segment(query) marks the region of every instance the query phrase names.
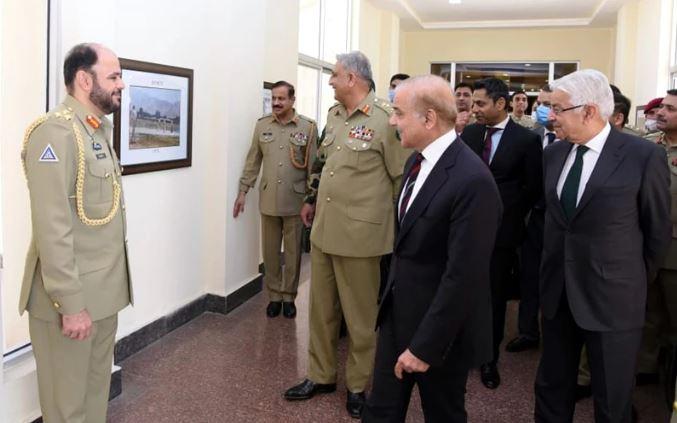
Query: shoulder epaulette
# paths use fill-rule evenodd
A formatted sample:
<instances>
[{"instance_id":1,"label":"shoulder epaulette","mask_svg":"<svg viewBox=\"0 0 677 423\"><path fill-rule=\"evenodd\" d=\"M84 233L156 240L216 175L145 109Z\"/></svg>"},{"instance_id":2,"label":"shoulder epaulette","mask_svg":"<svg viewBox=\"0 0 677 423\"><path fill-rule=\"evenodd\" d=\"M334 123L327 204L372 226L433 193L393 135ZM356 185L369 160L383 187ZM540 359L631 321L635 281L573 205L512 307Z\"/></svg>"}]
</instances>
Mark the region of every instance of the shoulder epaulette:
<instances>
[{"instance_id":1,"label":"shoulder epaulette","mask_svg":"<svg viewBox=\"0 0 677 423\"><path fill-rule=\"evenodd\" d=\"M391 104L387 101L379 98L375 98L374 101L374 105L384 111L389 115L393 113L395 111L394 110Z\"/></svg>"},{"instance_id":2,"label":"shoulder epaulette","mask_svg":"<svg viewBox=\"0 0 677 423\"><path fill-rule=\"evenodd\" d=\"M341 105L341 103L337 102L331 106L328 110L332 110L332 109L336 108L336 107Z\"/></svg>"},{"instance_id":3,"label":"shoulder epaulette","mask_svg":"<svg viewBox=\"0 0 677 423\"><path fill-rule=\"evenodd\" d=\"M262 120L266 118L272 117L272 114L270 113L268 114L266 114L259 118L258 121Z\"/></svg>"},{"instance_id":4,"label":"shoulder epaulette","mask_svg":"<svg viewBox=\"0 0 677 423\"><path fill-rule=\"evenodd\" d=\"M303 115L299 114L297 116L301 119L302 119L310 123L315 124L316 124L315 120Z\"/></svg>"}]
</instances>

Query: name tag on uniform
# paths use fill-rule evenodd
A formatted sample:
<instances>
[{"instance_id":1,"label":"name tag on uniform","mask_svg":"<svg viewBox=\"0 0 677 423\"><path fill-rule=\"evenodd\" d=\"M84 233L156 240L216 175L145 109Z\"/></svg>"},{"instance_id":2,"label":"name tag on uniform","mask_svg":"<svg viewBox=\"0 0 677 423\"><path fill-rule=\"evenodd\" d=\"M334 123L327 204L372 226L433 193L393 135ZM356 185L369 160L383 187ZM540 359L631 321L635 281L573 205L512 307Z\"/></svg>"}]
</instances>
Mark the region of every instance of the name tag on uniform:
<instances>
[{"instance_id":1,"label":"name tag on uniform","mask_svg":"<svg viewBox=\"0 0 677 423\"><path fill-rule=\"evenodd\" d=\"M101 159L105 159L107 157L105 152L104 154L102 151L102 153L98 153L96 154L96 158L100 160Z\"/></svg>"}]
</instances>

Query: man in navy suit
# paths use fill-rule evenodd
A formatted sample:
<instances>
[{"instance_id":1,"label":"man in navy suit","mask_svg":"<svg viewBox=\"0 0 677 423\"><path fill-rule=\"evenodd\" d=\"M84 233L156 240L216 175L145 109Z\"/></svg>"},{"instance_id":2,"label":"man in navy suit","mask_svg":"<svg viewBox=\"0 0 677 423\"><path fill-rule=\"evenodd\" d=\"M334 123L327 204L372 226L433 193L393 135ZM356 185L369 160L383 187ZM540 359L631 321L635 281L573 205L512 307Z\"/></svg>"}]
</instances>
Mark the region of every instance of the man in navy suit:
<instances>
[{"instance_id":1,"label":"man in navy suit","mask_svg":"<svg viewBox=\"0 0 677 423\"><path fill-rule=\"evenodd\" d=\"M545 423L572 422L574 413L576 377L582 346L586 345L591 371L596 422L626 423L631 420L631 400L636 364L645 318L647 283L656 273L666 254L671 238L669 176L664 149L654 144L611 128L608 121L614 107L613 96L606 77L597 70L581 70L552 82L550 120L567 135L567 141L556 142L544 150L545 203L546 207L544 242L541 270L540 298L542 307L543 351L535 384L536 396L535 421Z\"/></svg>"},{"instance_id":2,"label":"man in navy suit","mask_svg":"<svg viewBox=\"0 0 677 423\"><path fill-rule=\"evenodd\" d=\"M501 213L501 203L497 187L486 165L467 147L454 130L456 115L453 98L447 82L440 77L429 75L405 80L396 90L393 114L389 122L397 127L403 146L417 150L405 165L403 182L397 204L397 232L388 281L383 294L377 321L379 332L373 386L363 417L364 422L404 422L413 385L418 385L426 421L456 423L467 422L464 400L468 369L490 359L492 354L491 327L491 304L487 261L491 254Z\"/></svg>"},{"instance_id":3,"label":"man in navy suit","mask_svg":"<svg viewBox=\"0 0 677 423\"><path fill-rule=\"evenodd\" d=\"M517 251L524 239L526 216L542 195L542 151L540 139L536 133L513 122L506 111L509 97L508 87L503 81L496 78L488 78L475 82L472 109L477 120L476 124L467 126L463 132L463 139L489 168L499 189L503 206L503 214L496 238L495 247L490 257L485 258L490 267L492 303L494 352L492 358L482 365L480 375L483 383L487 388L496 389L501 383L497 365L499 358L499 348L504 336L506 305L511 293L517 290L519 284Z\"/></svg>"}]
</instances>

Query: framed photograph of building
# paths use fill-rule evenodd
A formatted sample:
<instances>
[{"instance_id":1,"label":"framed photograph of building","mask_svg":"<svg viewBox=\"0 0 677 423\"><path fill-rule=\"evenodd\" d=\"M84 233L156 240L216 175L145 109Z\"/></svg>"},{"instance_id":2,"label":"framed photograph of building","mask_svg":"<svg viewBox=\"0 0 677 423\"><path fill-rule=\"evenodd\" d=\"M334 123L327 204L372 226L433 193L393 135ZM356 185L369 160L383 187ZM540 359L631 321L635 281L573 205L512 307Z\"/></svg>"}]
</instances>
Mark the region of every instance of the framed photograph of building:
<instances>
[{"instance_id":1,"label":"framed photograph of building","mask_svg":"<svg viewBox=\"0 0 677 423\"><path fill-rule=\"evenodd\" d=\"M119 157L125 175L191 166L193 70L127 59L120 59L123 80L126 86L122 93L120 110L114 115L114 147Z\"/></svg>"}]
</instances>

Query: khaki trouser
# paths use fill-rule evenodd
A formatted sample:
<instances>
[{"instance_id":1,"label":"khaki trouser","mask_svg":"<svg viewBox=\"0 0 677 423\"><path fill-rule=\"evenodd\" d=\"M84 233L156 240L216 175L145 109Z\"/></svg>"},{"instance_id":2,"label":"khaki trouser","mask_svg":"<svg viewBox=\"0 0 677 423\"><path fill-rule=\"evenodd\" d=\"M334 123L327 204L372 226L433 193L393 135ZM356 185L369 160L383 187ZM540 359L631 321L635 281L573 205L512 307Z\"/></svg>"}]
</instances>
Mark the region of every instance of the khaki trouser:
<instances>
[{"instance_id":1,"label":"khaki trouser","mask_svg":"<svg viewBox=\"0 0 677 423\"><path fill-rule=\"evenodd\" d=\"M348 357L346 365L346 387L351 392L363 392L371 376L373 369L376 341L375 325L380 277L380 257L356 258L325 254L315 245L311 247L310 327L308 378L314 382L323 384L336 383L337 363L337 347L342 314L345 319L348 331Z\"/></svg>"},{"instance_id":2,"label":"khaki trouser","mask_svg":"<svg viewBox=\"0 0 677 423\"><path fill-rule=\"evenodd\" d=\"M262 214L261 218L263 253L263 261L265 269L264 281L268 292L270 301L282 301L293 302L296 297L299 282L300 266L302 252L301 248L303 225L299 215L291 216L271 216ZM279 251L284 240L284 277L283 277Z\"/></svg>"},{"instance_id":3,"label":"khaki trouser","mask_svg":"<svg viewBox=\"0 0 677 423\"><path fill-rule=\"evenodd\" d=\"M79 341L65 337L61 332L61 322L48 322L29 316L29 330L36 362L40 402L44 423L104 423L106 419L111 376L111 370L117 325L117 314L110 317L93 322L91 336L85 340Z\"/></svg>"}]
</instances>

